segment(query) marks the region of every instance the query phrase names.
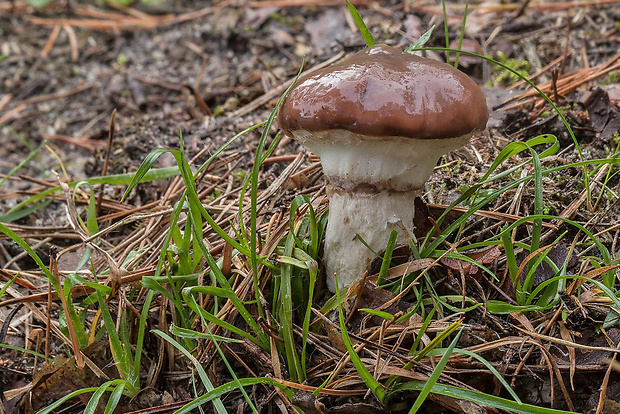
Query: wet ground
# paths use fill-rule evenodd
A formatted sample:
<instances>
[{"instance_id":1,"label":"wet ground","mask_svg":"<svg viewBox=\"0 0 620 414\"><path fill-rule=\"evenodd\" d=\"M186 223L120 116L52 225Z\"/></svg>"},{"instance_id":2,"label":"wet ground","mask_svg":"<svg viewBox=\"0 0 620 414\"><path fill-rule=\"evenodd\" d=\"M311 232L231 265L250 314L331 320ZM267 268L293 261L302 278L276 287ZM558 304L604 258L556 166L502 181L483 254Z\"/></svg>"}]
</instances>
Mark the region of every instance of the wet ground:
<instances>
[{"instance_id":1,"label":"wet ground","mask_svg":"<svg viewBox=\"0 0 620 414\"><path fill-rule=\"evenodd\" d=\"M182 142L188 158L198 165L233 136L266 117L301 66L308 69L332 62L365 46L348 11L340 1L163 1L155 5L136 2L127 9L106 7L95 2L55 1L37 10L24 0L0 1L0 97L0 174L6 175L40 145L46 145L0 188L0 215L10 210L32 192L41 191L57 182L56 173L68 180L136 171L144 157L155 148L180 148ZM471 2L462 49L493 57L511 68L533 76L533 82L543 88L566 115L586 159L604 158L617 149L620 120L619 28L620 10L617 2L609 0L579 4L556 2ZM554 162L561 164L578 159L574 143L560 119L539 99L520 95L528 90L504 69L472 56L460 56L460 67L484 87L492 114L488 130L446 161L461 159L459 174L448 168L439 170L427 184L429 205L449 203L464 185L473 184L506 143L548 133L557 135L563 148ZM369 1L354 2L377 40L405 48L432 26L436 26L427 46L446 46L441 6L433 2ZM549 214L561 214L581 193L574 176L567 172L545 187ZM69 223L61 203L15 221L22 226L67 228ZM250 169L259 132L251 132L234 144L226 154L235 156L231 174ZM595 217L604 229L620 219L617 195L602 202L603 216L582 207L571 217L584 224ZM133 191L128 202L133 208L152 203L165 192L165 184L154 182ZM26 259L11 261L22 250L5 238L1 239L0 264L3 268L26 269L33 264ZM5 363L4 385L10 390L25 382L31 361ZM457 48L464 4L448 4L449 44ZM584 411L594 406L602 376L598 373L596 385L591 389L584 385L579 407ZM76 242L52 237L40 237L39 251ZM295 155L300 148L287 138L280 143L274 155ZM549 389L538 383L532 402L548 403ZM275 163L265 170L266 177L276 178L286 166ZM105 197L118 200L124 188L108 186ZM18 326L9 330L16 344L21 344L24 333ZM171 156L161 157L157 166L175 165ZM607 186L618 194L618 179L613 175ZM619 390L611 387L607 398L620 401ZM441 52L429 51L423 54L444 60ZM110 132L112 112L116 110L112 138ZM510 193L496 204L510 203ZM282 198L279 207L286 206L291 198ZM527 214L528 202L522 209L514 214ZM582 383L587 383L588 373L580 373ZM104 173L104 159L109 151L109 162ZM9 311L1 309L3 321Z\"/></svg>"}]
</instances>

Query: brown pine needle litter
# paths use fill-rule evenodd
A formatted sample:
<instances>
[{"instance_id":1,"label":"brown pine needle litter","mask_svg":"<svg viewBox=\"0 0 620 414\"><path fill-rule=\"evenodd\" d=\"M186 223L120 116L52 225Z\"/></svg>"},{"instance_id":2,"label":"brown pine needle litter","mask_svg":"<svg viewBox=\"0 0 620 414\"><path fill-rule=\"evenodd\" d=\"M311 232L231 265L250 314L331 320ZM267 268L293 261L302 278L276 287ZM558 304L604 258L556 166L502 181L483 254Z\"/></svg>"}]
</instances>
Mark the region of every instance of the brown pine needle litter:
<instances>
[{"instance_id":1,"label":"brown pine needle litter","mask_svg":"<svg viewBox=\"0 0 620 414\"><path fill-rule=\"evenodd\" d=\"M226 0L157 13L143 5L116 7L57 1L36 10L25 0L0 1L0 23L11 20L0 53L11 52L0 64L10 88L0 93L1 136L21 158L1 164L0 210L0 373L4 400L15 399L12 408L35 411L73 392L77 395L61 407L81 411L106 380L125 385L117 412L174 412L213 396L203 407L206 412L251 412L364 413L409 412L427 384L433 385L421 409L430 412L605 412L618 397L620 202L618 198L618 141L601 139L590 123L575 125L575 140L563 127L529 133L530 119L550 107L522 81L509 86L520 92L495 104L502 109L493 127L476 135L468 146L445 157L415 203L415 228L406 243L382 249L363 277L337 300L326 288L321 246L329 193L318 157L303 150L275 129L250 128L267 119L285 90L294 83L304 49L320 31L307 24L335 21L346 29L352 22L339 0ZM599 44L610 45L617 39L613 10L619 0L573 1L471 2L469 18L479 27L465 36L489 55L509 43L512 60L534 60L530 79L557 104L574 103L574 95L602 86L609 95L609 118L614 116L613 82L620 68L620 54L557 41L600 23L606 30L592 30ZM353 1L380 36L403 49L428 22L441 26L442 7L427 2ZM148 38L167 61L165 71L155 72L114 55L107 55L98 35L110 43ZM359 40L341 39L307 55L303 71L309 73L332 65L363 46ZM446 3L450 40L456 39L465 4ZM123 195L140 164L156 153L160 156L143 181ZM67 75L89 74L78 83L40 75L60 64ZM553 54L538 44L533 55L524 55L521 38L533 43L552 36ZM473 77L491 82L493 66L482 61L469 68ZM84 152L93 165L86 178L74 169ZM110 65L90 73L81 63L104 59ZM442 46L445 39L438 28L428 46ZM223 144L245 129L249 129L207 163ZM102 408L113 396L111 387L97 403ZM585 28L564 27L578 17ZM609 13L595 21L588 13ZM215 49L229 53L219 61ZM242 11L251 17L234 21ZM217 32L221 21L229 32Z\"/></svg>"}]
</instances>

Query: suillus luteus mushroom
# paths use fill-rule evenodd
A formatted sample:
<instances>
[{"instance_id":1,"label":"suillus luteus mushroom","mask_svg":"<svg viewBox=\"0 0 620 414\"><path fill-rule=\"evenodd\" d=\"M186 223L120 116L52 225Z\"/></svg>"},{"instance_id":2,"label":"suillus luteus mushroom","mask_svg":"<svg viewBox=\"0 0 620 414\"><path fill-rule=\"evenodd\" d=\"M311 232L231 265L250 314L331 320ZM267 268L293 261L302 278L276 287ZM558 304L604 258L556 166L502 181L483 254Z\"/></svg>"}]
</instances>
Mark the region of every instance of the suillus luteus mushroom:
<instances>
[{"instance_id":1,"label":"suillus luteus mushroom","mask_svg":"<svg viewBox=\"0 0 620 414\"><path fill-rule=\"evenodd\" d=\"M415 56L385 45L377 45L363 50L336 64L301 78L284 100L278 116L281 129L319 157L328 182L329 214L325 238L324 259L329 290L335 291L334 273L338 275L339 288L348 287L361 277L374 257L371 251L356 238L357 233L375 252L385 248L392 228L399 231L398 241L404 243L413 231L414 199L420 195L438 160L442 155L466 144L474 132L485 128L488 117L486 101L479 86L465 74L444 63Z\"/></svg>"}]
</instances>

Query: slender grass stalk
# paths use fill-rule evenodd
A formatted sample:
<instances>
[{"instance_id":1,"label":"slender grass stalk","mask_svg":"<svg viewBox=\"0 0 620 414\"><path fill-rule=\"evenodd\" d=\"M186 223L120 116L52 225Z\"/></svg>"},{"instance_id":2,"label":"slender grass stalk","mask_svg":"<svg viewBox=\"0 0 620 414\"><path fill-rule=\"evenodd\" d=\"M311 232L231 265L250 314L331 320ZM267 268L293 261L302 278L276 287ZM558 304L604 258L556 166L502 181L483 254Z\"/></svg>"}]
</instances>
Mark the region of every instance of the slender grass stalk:
<instances>
[{"instance_id":1,"label":"slender grass stalk","mask_svg":"<svg viewBox=\"0 0 620 414\"><path fill-rule=\"evenodd\" d=\"M410 357L418 353L417 348L418 348L422 338L431 322L437 308L435 305L424 320L423 324L419 331L416 335L414 342L411 347L408 354Z\"/></svg>"},{"instance_id":2,"label":"slender grass stalk","mask_svg":"<svg viewBox=\"0 0 620 414\"><path fill-rule=\"evenodd\" d=\"M35 203L49 196L56 194L63 189L58 185L42 191L19 203L4 214L0 215L0 222L9 222L9 218L29 204ZM85 182L92 185L97 184L121 185L130 183L134 176L134 173L128 173L126 174L110 175L99 177L95 177L84 180L71 181L66 184L70 187L74 187L76 184ZM179 171L178 167L168 167L149 170L142 178L140 182L147 182L174 177L178 175ZM50 202L39 204L40 209Z\"/></svg>"},{"instance_id":3,"label":"slender grass stalk","mask_svg":"<svg viewBox=\"0 0 620 414\"><path fill-rule=\"evenodd\" d=\"M520 403L492 395L448 385L440 384L435 383L430 391L435 394L442 395L457 400L462 400L474 402L474 403L510 412L516 412L522 414L575 414L572 412L535 406L530 404ZM397 385L391 392L390 397L404 391L421 391L426 385L427 381L409 381L409 382Z\"/></svg>"},{"instance_id":4,"label":"slender grass stalk","mask_svg":"<svg viewBox=\"0 0 620 414\"><path fill-rule=\"evenodd\" d=\"M383 385L380 384L366 368L354 349L347 331L342 309L340 305L340 290L338 287L338 281L336 275L336 296L338 300L338 314L342 338L350 358L358 373L363 380L380 402L384 402L386 395L386 390Z\"/></svg>"},{"instance_id":5,"label":"slender grass stalk","mask_svg":"<svg viewBox=\"0 0 620 414\"><path fill-rule=\"evenodd\" d=\"M115 386L113 390L110 395L103 414L114 414L122 396L126 385L125 383L121 382Z\"/></svg>"},{"instance_id":6,"label":"slender grass stalk","mask_svg":"<svg viewBox=\"0 0 620 414\"><path fill-rule=\"evenodd\" d=\"M469 3L469 0L466 0L463 17L461 21L461 25L458 44L454 66L456 68L458 68L458 65L461 52L462 44L465 32L465 28L467 19ZM444 7L444 13L445 11L445 0L443 1Z\"/></svg>"},{"instance_id":7,"label":"slender grass stalk","mask_svg":"<svg viewBox=\"0 0 620 414\"><path fill-rule=\"evenodd\" d=\"M413 405L409 411L409 414L413 414L417 413L437 382L453 351L461 336L462 330L459 330L440 360L435 367L431 375L425 385L421 390Z\"/></svg>"},{"instance_id":8,"label":"slender grass stalk","mask_svg":"<svg viewBox=\"0 0 620 414\"><path fill-rule=\"evenodd\" d=\"M122 379L125 380L125 391L128 396L133 397L140 391L140 376L133 363L134 359L132 355L132 347L127 336L122 333L119 335L111 315L100 292L96 292L97 297L99 304L99 308L102 314L104 323L104 327L107 332L110 344L110 348L115 364L117 370ZM93 274L96 274L93 268Z\"/></svg>"},{"instance_id":9,"label":"slender grass stalk","mask_svg":"<svg viewBox=\"0 0 620 414\"><path fill-rule=\"evenodd\" d=\"M0 182L0 187L12 176L16 174L19 170L31 160L36 157L42 148L46 147L48 141L44 140L36 149L32 149L26 157L16 166L8 173L4 177Z\"/></svg>"},{"instance_id":10,"label":"slender grass stalk","mask_svg":"<svg viewBox=\"0 0 620 414\"><path fill-rule=\"evenodd\" d=\"M511 280L512 285L515 286L516 284L516 280L518 267L516 261L516 256L514 250L513 244L510 233L504 231L506 226L504 226L501 233L502 234L501 238L507 263L507 266Z\"/></svg>"},{"instance_id":11,"label":"slender grass stalk","mask_svg":"<svg viewBox=\"0 0 620 414\"><path fill-rule=\"evenodd\" d=\"M218 342L235 342L235 340L230 338L222 338L218 336L213 334L209 326L203 318L202 322L206 328L207 332L206 336L208 336L210 340L212 340L217 351L225 365L228 371L233 378L233 382L237 385L239 390L240 390L253 413L258 414L257 409L245 390L243 385L233 369L221 348ZM192 297L195 306L199 306L197 302L195 302L195 298Z\"/></svg>"},{"instance_id":12,"label":"slender grass stalk","mask_svg":"<svg viewBox=\"0 0 620 414\"><path fill-rule=\"evenodd\" d=\"M407 47L404 51L404 52L409 53L413 53L420 49L421 48L427 43L431 36L435 28L435 25L434 25L429 29L422 35L412 44Z\"/></svg>"},{"instance_id":13,"label":"slender grass stalk","mask_svg":"<svg viewBox=\"0 0 620 414\"><path fill-rule=\"evenodd\" d=\"M4 285L0 290L0 299L2 298L8 289L15 281L19 276L19 274L14 275L9 281L4 284Z\"/></svg>"},{"instance_id":14,"label":"slender grass stalk","mask_svg":"<svg viewBox=\"0 0 620 414\"><path fill-rule=\"evenodd\" d=\"M106 392L113 390L111 397L106 406L106 411L113 410L117 405L123 390L124 390L127 385L127 381L120 379L107 381L97 388L86 405L83 414L95 414L102 403L101 399ZM115 398L112 398L112 394L114 394Z\"/></svg>"},{"instance_id":15,"label":"slender grass stalk","mask_svg":"<svg viewBox=\"0 0 620 414\"><path fill-rule=\"evenodd\" d=\"M381 286L384 284L386 276L390 266L393 252L396 244L396 240L398 233L396 230L392 230L389 237L387 245L385 249L379 274L377 281L377 286Z\"/></svg>"},{"instance_id":16,"label":"slender grass stalk","mask_svg":"<svg viewBox=\"0 0 620 414\"><path fill-rule=\"evenodd\" d=\"M532 148L528 148L532 156L532 160L534 168L534 215L538 215L543 214L544 210L543 190L542 179L542 167L540 158L537 152ZM542 219L535 219L532 226L531 251L537 251L540 245L540 239L542 232Z\"/></svg>"},{"instance_id":17,"label":"slender grass stalk","mask_svg":"<svg viewBox=\"0 0 620 414\"><path fill-rule=\"evenodd\" d=\"M351 4L349 0L346 0L346 4L348 8L350 13L352 16L364 39L367 46L371 47L376 44L376 42L356 8Z\"/></svg>"},{"instance_id":18,"label":"slender grass stalk","mask_svg":"<svg viewBox=\"0 0 620 414\"><path fill-rule=\"evenodd\" d=\"M64 396L57 400L53 403L47 406L43 409L37 412L37 414L49 414L66 402L74 398L84 394L93 393L98 391L99 387L86 387L88 388L83 388L72 392Z\"/></svg>"},{"instance_id":19,"label":"slender grass stalk","mask_svg":"<svg viewBox=\"0 0 620 414\"><path fill-rule=\"evenodd\" d=\"M261 300L260 284L258 270L257 237L257 213L258 183L259 171L263 161L263 151L270 129L274 122L281 105L288 93L296 83L303 69L302 65L295 79L287 89L276 104L264 126L257 148L255 159L251 174L251 202L250 235L251 235L249 256L253 277L253 281L256 303L259 316L264 319L265 315ZM279 135L277 135L272 145L272 151L277 142Z\"/></svg>"},{"instance_id":20,"label":"slender grass stalk","mask_svg":"<svg viewBox=\"0 0 620 414\"><path fill-rule=\"evenodd\" d=\"M22 353L31 355L44 360L49 363L53 364L62 369L62 364L55 359L47 357L45 355L35 351L21 347L8 344L0 343L0 348L3 348L18 351Z\"/></svg>"},{"instance_id":21,"label":"slender grass stalk","mask_svg":"<svg viewBox=\"0 0 620 414\"><path fill-rule=\"evenodd\" d=\"M194 356L179 343L167 334L155 328L152 332L165 340L172 345L191 361L207 391L210 392L215 389L212 383L202 365ZM222 414L227 414L227 411L219 397L215 397L213 403L217 413Z\"/></svg>"},{"instance_id":22,"label":"slender grass stalk","mask_svg":"<svg viewBox=\"0 0 620 414\"><path fill-rule=\"evenodd\" d=\"M302 381L306 378L304 373L296 351L293 333L293 318L292 291L291 289L293 273L293 265L286 263L282 263L282 269L280 275L281 280L280 282L278 300L279 304L278 308L279 322L281 325L280 333L283 337L285 354L289 371L289 375L292 381ZM289 257L293 255L294 241L294 234L290 232L288 236L285 240L284 255Z\"/></svg>"},{"instance_id":23,"label":"slender grass stalk","mask_svg":"<svg viewBox=\"0 0 620 414\"><path fill-rule=\"evenodd\" d=\"M439 344L454 332L462 325L462 319L454 322L447 328L441 332L432 339L422 350L415 354L413 358L415 361L419 361L425 357L431 350L436 348ZM461 335L457 335L458 338Z\"/></svg>"},{"instance_id":24,"label":"slender grass stalk","mask_svg":"<svg viewBox=\"0 0 620 414\"><path fill-rule=\"evenodd\" d=\"M426 317L420 329L416 334L414 342L409 351L407 356L412 356L418 354L417 349L430 324L433 320L432 318L434 315L438 305L435 305ZM386 389L392 389L394 385L399 381L401 377L397 375L392 375L386 382ZM402 369L411 369L414 365L411 363L407 363Z\"/></svg>"},{"instance_id":25,"label":"slender grass stalk","mask_svg":"<svg viewBox=\"0 0 620 414\"><path fill-rule=\"evenodd\" d=\"M239 382L243 388L244 387L261 384L269 385L280 388L288 397L292 399L292 393L286 388L272 378L264 377L258 377L254 378L242 378L237 381L232 381L222 385L192 401L175 412L175 414L186 414L213 400L213 399L221 397L239 388Z\"/></svg>"},{"instance_id":26,"label":"slender grass stalk","mask_svg":"<svg viewBox=\"0 0 620 414\"><path fill-rule=\"evenodd\" d=\"M442 6L442 12L444 27L445 44L446 62L448 64L449 64L450 57L449 59L450 52L453 51L449 49L449 31L447 13L445 0L441 0ZM457 53L460 51L456 51Z\"/></svg>"}]
</instances>

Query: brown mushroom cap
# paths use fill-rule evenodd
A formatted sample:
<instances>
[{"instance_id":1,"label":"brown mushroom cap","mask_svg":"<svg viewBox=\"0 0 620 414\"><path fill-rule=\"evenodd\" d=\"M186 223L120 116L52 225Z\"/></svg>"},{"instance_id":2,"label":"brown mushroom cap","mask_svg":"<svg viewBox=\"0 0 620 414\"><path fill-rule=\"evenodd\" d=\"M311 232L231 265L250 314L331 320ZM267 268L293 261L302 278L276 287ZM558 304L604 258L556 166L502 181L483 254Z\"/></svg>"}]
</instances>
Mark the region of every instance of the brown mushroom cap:
<instances>
[{"instance_id":1,"label":"brown mushroom cap","mask_svg":"<svg viewBox=\"0 0 620 414\"><path fill-rule=\"evenodd\" d=\"M448 64L416 56L385 45L377 45L363 50L336 64L301 78L283 102L278 116L280 127L286 132L298 130L315 131L342 129L370 137L400 136L422 139L437 139L457 137L485 128L488 118L488 111L485 98L477 84L466 75Z\"/></svg>"}]
</instances>

